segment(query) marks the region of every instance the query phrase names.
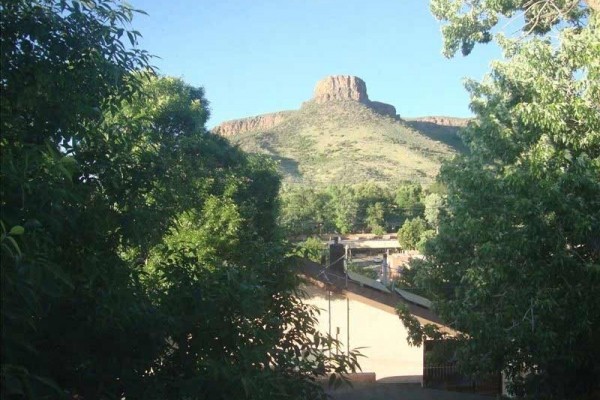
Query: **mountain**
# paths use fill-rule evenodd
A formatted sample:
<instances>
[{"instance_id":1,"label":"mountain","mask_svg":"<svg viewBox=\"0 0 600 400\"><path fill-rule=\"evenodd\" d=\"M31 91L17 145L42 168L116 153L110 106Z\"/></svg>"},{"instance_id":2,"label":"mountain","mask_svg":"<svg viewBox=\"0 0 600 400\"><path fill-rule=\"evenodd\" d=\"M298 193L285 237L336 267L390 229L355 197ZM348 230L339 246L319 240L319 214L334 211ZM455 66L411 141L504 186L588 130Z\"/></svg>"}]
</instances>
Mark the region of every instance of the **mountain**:
<instances>
[{"instance_id":1,"label":"mountain","mask_svg":"<svg viewBox=\"0 0 600 400\"><path fill-rule=\"evenodd\" d=\"M417 181L426 184L432 181L437 173L442 161L465 149L457 133L461 126L465 126L468 120L448 117L424 117L404 120L398 116L394 106L369 99L365 82L360 78L352 76L329 76L318 82L312 99L302 104L299 110L284 111L225 122L214 128L213 133L225 136L246 151L267 154L279 162L281 172L286 182L321 186L334 183L354 184L368 181L380 183L395 183L403 181Z\"/></svg>"}]
</instances>

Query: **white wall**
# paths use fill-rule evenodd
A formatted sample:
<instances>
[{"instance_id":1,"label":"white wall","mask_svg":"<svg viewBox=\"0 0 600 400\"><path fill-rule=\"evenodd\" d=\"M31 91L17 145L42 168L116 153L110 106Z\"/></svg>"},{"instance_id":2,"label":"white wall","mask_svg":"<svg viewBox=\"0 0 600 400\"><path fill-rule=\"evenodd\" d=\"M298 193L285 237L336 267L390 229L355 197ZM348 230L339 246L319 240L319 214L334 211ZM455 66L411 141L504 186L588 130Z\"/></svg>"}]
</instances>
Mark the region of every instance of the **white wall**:
<instances>
[{"instance_id":1,"label":"white wall","mask_svg":"<svg viewBox=\"0 0 600 400\"><path fill-rule=\"evenodd\" d=\"M350 337L349 344L350 348L365 347L359 351L366 356L359 359L363 372L376 372L376 379L405 376L422 376L423 358L422 347L410 347L406 342L407 331L392 308L354 294L349 293L349 317ZM333 293L331 297L331 335L336 338L336 328L339 327L340 331L338 338L342 343L344 351L347 343L347 303L346 296ZM326 290L312 285L304 288L308 295L306 302L321 308L321 313L318 318L320 330L327 334L329 329L329 304Z\"/></svg>"}]
</instances>

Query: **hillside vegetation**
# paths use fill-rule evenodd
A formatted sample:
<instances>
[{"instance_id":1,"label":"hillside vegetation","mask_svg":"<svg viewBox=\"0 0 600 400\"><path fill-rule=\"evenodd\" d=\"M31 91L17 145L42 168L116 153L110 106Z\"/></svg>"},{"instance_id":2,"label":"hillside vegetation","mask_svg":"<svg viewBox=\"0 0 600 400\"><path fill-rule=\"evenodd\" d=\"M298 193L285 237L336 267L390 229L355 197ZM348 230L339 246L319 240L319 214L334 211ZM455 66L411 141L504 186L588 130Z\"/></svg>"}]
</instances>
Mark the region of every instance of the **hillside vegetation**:
<instances>
[{"instance_id":1,"label":"hillside vegetation","mask_svg":"<svg viewBox=\"0 0 600 400\"><path fill-rule=\"evenodd\" d=\"M367 181L379 183L394 184L405 181L431 183L437 174L442 161L463 150L463 145L457 134L459 127L438 125L430 122L407 121L379 114L366 105L353 100L339 100L320 103L309 101L304 103L300 110L287 112L283 120L272 127L254 129L228 136L230 140L247 152L267 154L277 161L284 180L289 183L323 186L334 184L354 184Z\"/></svg>"}]
</instances>

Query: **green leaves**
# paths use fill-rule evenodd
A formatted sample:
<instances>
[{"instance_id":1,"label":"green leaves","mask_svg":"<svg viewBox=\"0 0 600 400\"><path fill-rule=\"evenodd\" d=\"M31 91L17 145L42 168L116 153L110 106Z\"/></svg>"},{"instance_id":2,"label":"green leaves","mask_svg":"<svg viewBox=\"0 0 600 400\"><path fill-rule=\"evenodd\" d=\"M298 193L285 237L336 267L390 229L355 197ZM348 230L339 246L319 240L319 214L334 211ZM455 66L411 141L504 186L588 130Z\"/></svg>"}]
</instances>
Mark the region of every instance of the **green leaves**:
<instances>
[{"instance_id":1,"label":"green leaves","mask_svg":"<svg viewBox=\"0 0 600 400\"><path fill-rule=\"evenodd\" d=\"M598 13L591 15L587 25L577 28L563 27L557 41L534 39L518 41L498 38L507 59L493 64L490 75L479 83L469 81L467 86L472 98L471 106L477 117L464 132L470 153L443 166L439 179L449 187L444 212L440 213L438 234L426 244L426 260L413 268L413 284L425 290L445 322L457 329L462 344L458 360L468 373L485 373L501 370L512 380L515 393L553 398L573 398L593 393L599 381L597 363L600 351L595 333L600 327L600 309L595 297L600 290L600 277L594 267L600 261L596 237L600 231L600 117L597 106L600 102L598 72L600 62ZM448 15L450 27L464 29L449 39L454 47L463 41L479 42L475 34L492 26L485 22L484 13L508 14L525 6L519 2L491 1L471 2L471 10L451 8L462 2L437 2L441 13L460 13L456 16ZM526 10L526 28L542 33L558 21L540 13L539 7L550 2L539 2ZM424 335L420 327L408 325L416 340ZM575 22L579 16L563 10L560 17ZM472 26L466 26L466 14L476 17ZM573 371L595 371L583 376Z\"/></svg>"},{"instance_id":2,"label":"green leaves","mask_svg":"<svg viewBox=\"0 0 600 400\"><path fill-rule=\"evenodd\" d=\"M24 233L24 229L22 226L16 225L18 226L14 226L10 229L9 234L10 235L14 236L21 235Z\"/></svg>"},{"instance_id":3,"label":"green leaves","mask_svg":"<svg viewBox=\"0 0 600 400\"><path fill-rule=\"evenodd\" d=\"M376 234L383 234L402 224L405 220L422 215L424 210L423 197L423 190L419 184L403 183L396 188L388 186L381 186L367 183L360 185L336 185L321 189L301 187L284 187L280 194L281 204L281 214L280 221L290 235L310 234L330 232L344 233L366 231Z\"/></svg>"},{"instance_id":4,"label":"green leaves","mask_svg":"<svg viewBox=\"0 0 600 400\"><path fill-rule=\"evenodd\" d=\"M179 79L155 77L146 52L136 48L140 33L127 29L136 11L126 4L109 0L15 0L1 4L0 178L1 256L2 398L277 398L324 398L313 376L356 368L356 353L331 357L319 352L332 338L322 338L314 345L314 310L302 303L296 295L298 285L276 226L279 179L271 162L245 154L224 140L205 131L209 110L203 89L189 86ZM307 352L320 363L318 372L312 359L301 358Z\"/></svg>"},{"instance_id":5,"label":"green leaves","mask_svg":"<svg viewBox=\"0 0 600 400\"><path fill-rule=\"evenodd\" d=\"M297 256L311 260L316 263L320 263L325 255L326 248L322 240L317 237L308 237L305 241L298 244L294 252ZM318 345L318 343L315 344Z\"/></svg>"},{"instance_id":6,"label":"green leaves","mask_svg":"<svg viewBox=\"0 0 600 400\"><path fill-rule=\"evenodd\" d=\"M446 22L442 29L444 44L443 52L446 57L453 57L460 48L462 55L469 55L476 43L489 43L493 37L492 31L500 21L508 19L515 19L519 16L524 17L524 24L522 28L524 35L547 33L556 25L562 22L575 25L583 24L591 6L595 7L597 12L598 6L591 2L584 5L583 2L569 2L553 0L532 1L520 0L432 0L430 6L432 14L439 20Z\"/></svg>"},{"instance_id":7,"label":"green leaves","mask_svg":"<svg viewBox=\"0 0 600 400\"><path fill-rule=\"evenodd\" d=\"M2 232L0 235L0 244L3 254L6 253L12 260L16 260L22 256L22 253L20 247L17 242L13 236L19 236L23 234L25 230L22 226L18 225L12 227L8 233L6 231L6 227L4 221L0 221Z\"/></svg>"},{"instance_id":8,"label":"green leaves","mask_svg":"<svg viewBox=\"0 0 600 400\"><path fill-rule=\"evenodd\" d=\"M120 227L114 212L115 199L105 192L105 185L114 185L117 179L98 181L103 172L100 154L105 154L106 146L94 154L82 152L82 145L111 135L100 135L97 128L102 109L129 95L136 85L124 85L128 73L148 66L148 55L139 49L126 49L119 39L122 24L131 21L132 13L127 7L108 1L40 1L10 1L2 5L1 70L2 91L0 95L1 163L2 261L2 397L6 395L4 381L20 382L20 390L32 398L56 398L68 390L75 396L103 397L118 385L114 377L133 382L130 371L142 369L155 354L146 347L153 339L138 326L153 324L147 301L136 285L137 273L123 263L117 253ZM111 348L111 353L100 354L94 348Z\"/></svg>"},{"instance_id":9,"label":"green leaves","mask_svg":"<svg viewBox=\"0 0 600 400\"><path fill-rule=\"evenodd\" d=\"M427 229L427 224L422 218L418 217L413 219L412 219L405 222L398 232L398 240L400 245L402 249L409 250L413 250L417 249L419 243L422 237Z\"/></svg>"}]
</instances>

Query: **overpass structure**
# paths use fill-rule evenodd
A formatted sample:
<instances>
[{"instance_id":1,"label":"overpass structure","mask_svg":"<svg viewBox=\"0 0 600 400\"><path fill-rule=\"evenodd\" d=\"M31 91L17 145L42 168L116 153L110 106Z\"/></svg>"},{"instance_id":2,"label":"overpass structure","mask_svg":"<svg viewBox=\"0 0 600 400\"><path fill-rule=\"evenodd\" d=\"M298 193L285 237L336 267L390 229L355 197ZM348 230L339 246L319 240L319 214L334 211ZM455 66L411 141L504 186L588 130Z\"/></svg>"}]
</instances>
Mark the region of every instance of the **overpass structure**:
<instances>
[{"instance_id":1,"label":"overpass structure","mask_svg":"<svg viewBox=\"0 0 600 400\"><path fill-rule=\"evenodd\" d=\"M340 244L349 249L362 249L385 250L399 250L400 246L397 239L395 237L373 238L363 238L359 237L357 238L343 238L336 242ZM335 242L335 240L328 241L329 246Z\"/></svg>"}]
</instances>

